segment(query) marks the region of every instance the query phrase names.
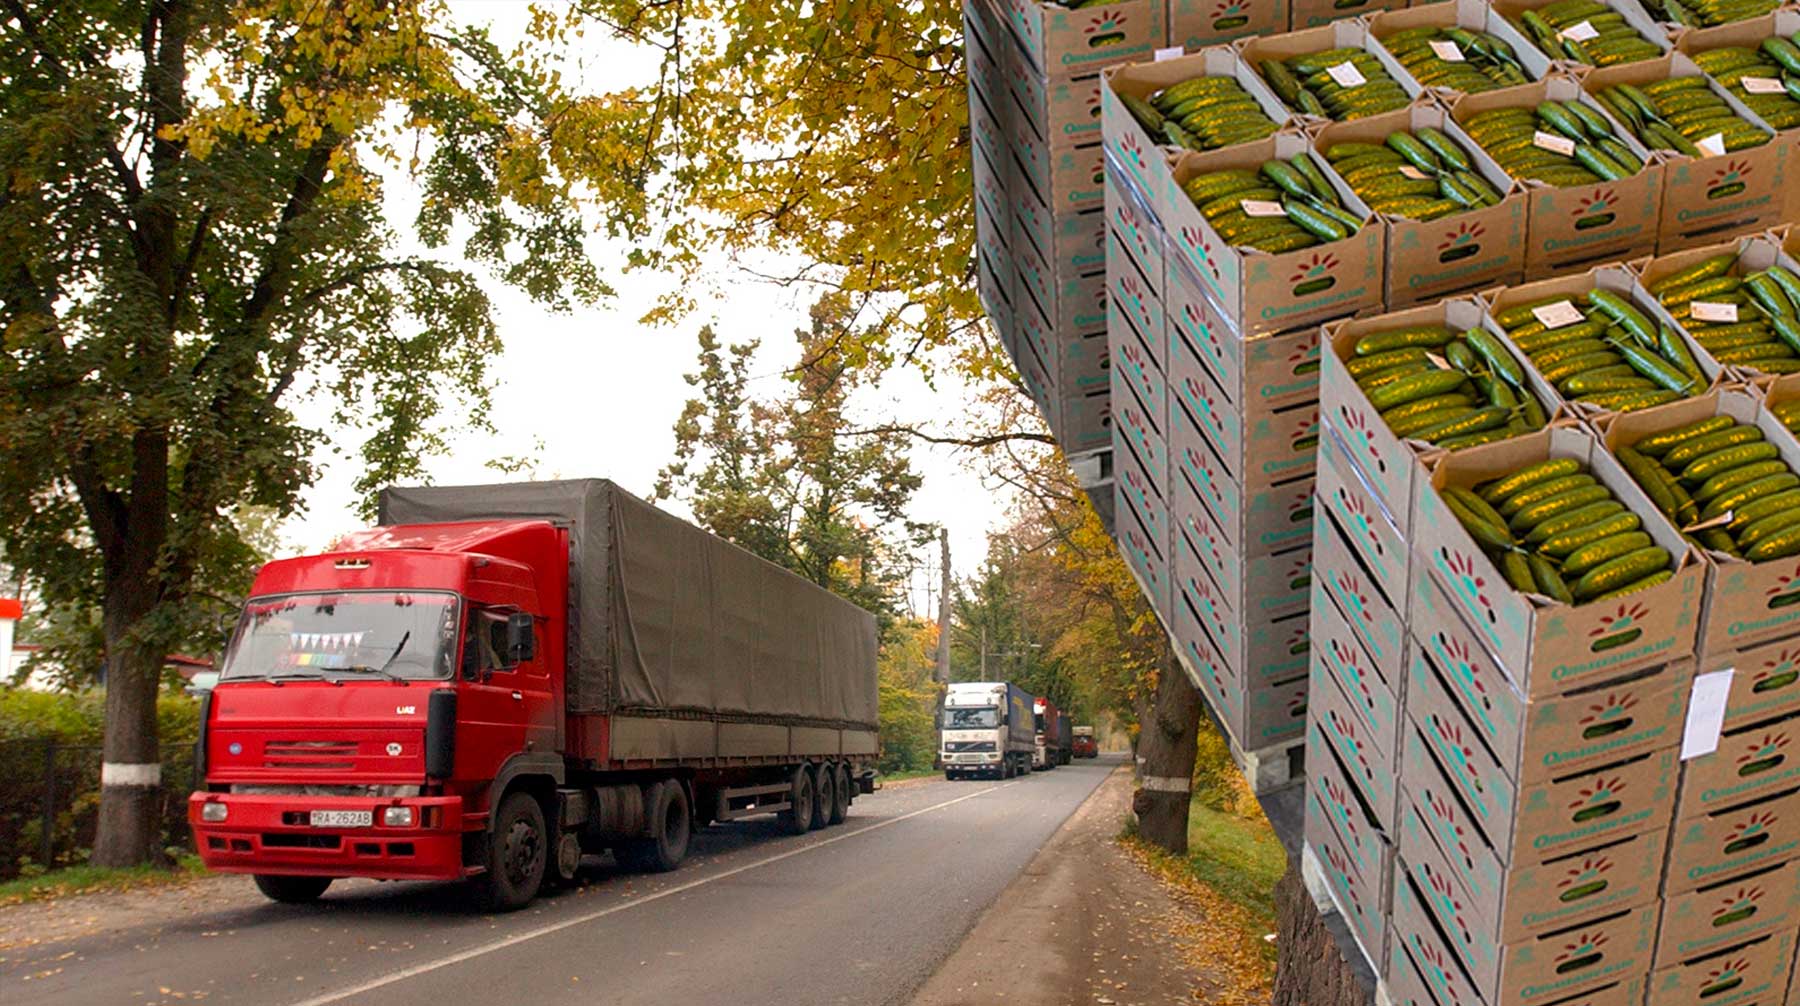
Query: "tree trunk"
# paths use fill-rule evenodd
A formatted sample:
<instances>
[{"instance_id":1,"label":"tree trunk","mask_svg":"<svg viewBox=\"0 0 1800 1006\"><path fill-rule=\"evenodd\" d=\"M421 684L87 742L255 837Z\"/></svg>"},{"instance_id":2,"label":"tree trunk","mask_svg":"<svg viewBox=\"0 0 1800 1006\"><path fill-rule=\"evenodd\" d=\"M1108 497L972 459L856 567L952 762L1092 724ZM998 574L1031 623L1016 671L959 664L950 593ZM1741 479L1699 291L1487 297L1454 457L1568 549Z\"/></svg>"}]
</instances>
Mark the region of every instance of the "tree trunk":
<instances>
[{"instance_id":1,"label":"tree trunk","mask_svg":"<svg viewBox=\"0 0 1800 1006\"><path fill-rule=\"evenodd\" d=\"M1165 648L1150 715L1140 731L1138 754L1142 760L1138 791L1134 794L1133 808L1137 815L1139 834L1146 840L1174 854L1184 856L1187 850L1187 827L1200 712L1200 696L1170 650Z\"/></svg>"},{"instance_id":2,"label":"tree trunk","mask_svg":"<svg viewBox=\"0 0 1800 1006\"><path fill-rule=\"evenodd\" d=\"M1334 937L1307 892L1299 870L1297 858L1290 858L1288 869L1274 891L1278 927L1278 957L1272 1006L1369 1006L1375 994L1367 977L1345 960Z\"/></svg>"},{"instance_id":3,"label":"tree trunk","mask_svg":"<svg viewBox=\"0 0 1800 1006\"><path fill-rule=\"evenodd\" d=\"M163 861L160 828L161 779L156 704L160 685L161 655L143 643L138 631L153 605L154 590L148 583L109 588L103 612L103 628L106 645L105 670L105 716L101 796L96 837L90 860L94 865L120 867Z\"/></svg>"}]
</instances>

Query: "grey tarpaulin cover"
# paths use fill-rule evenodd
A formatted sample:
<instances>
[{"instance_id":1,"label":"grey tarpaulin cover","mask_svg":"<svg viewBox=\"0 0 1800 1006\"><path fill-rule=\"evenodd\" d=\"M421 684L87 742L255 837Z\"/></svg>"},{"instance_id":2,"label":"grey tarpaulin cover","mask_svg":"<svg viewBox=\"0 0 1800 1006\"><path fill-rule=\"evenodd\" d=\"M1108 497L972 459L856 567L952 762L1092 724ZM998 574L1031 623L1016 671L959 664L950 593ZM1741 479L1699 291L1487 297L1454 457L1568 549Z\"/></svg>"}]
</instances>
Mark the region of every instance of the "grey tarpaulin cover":
<instances>
[{"instance_id":1,"label":"grey tarpaulin cover","mask_svg":"<svg viewBox=\"0 0 1800 1006\"><path fill-rule=\"evenodd\" d=\"M544 518L569 529L571 538L570 663L566 692L569 709L582 712L637 710L715 713L876 726L878 715L875 621L868 612L797 576L662 511L606 480L589 479L454 487L396 487L381 492L379 521L385 525L504 518Z\"/></svg>"}]
</instances>

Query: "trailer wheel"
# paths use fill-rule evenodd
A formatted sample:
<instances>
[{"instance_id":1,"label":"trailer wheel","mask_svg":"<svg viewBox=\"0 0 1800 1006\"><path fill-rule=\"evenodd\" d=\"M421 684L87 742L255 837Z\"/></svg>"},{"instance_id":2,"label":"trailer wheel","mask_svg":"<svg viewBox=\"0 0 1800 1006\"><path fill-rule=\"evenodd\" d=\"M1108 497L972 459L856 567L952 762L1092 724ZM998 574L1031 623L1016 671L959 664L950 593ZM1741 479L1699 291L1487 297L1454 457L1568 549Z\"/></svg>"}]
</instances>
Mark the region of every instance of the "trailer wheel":
<instances>
[{"instance_id":1,"label":"trailer wheel","mask_svg":"<svg viewBox=\"0 0 1800 1006\"><path fill-rule=\"evenodd\" d=\"M549 852L543 813L536 799L526 792L514 790L503 799L490 827L486 870L477 880L479 900L488 911L507 912L521 908L533 901L543 881Z\"/></svg>"},{"instance_id":2,"label":"trailer wheel","mask_svg":"<svg viewBox=\"0 0 1800 1006\"><path fill-rule=\"evenodd\" d=\"M253 879L259 890L268 898L277 902L291 904L309 903L318 899L333 883L333 878L308 876L289 876L257 874Z\"/></svg>"},{"instance_id":3,"label":"trailer wheel","mask_svg":"<svg viewBox=\"0 0 1800 1006\"><path fill-rule=\"evenodd\" d=\"M677 868L686 857L692 834L692 813L685 789L677 780L665 780L652 787L647 818L655 832L651 837L633 840L619 845L617 853L621 863L630 869L642 872L668 872Z\"/></svg>"},{"instance_id":4,"label":"trailer wheel","mask_svg":"<svg viewBox=\"0 0 1800 1006\"><path fill-rule=\"evenodd\" d=\"M831 823L831 808L834 801L833 793L834 785L829 764L821 764L812 769L815 796L812 825L813 830L823 829Z\"/></svg>"},{"instance_id":5,"label":"trailer wheel","mask_svg":"<svg viewBox=\"0 0 1800 1006\"><path fill-rule=\"evenodd\" d=\"M814 783L814 778L809 766L802 764L794 769L790 787L790 807L781 813L781 821L785 830L794 835L804 834L811 830L813 825L816 789Z\"/></svg>"},{"instance_id":6,"label":"trailer wheel","mask_svg":"<svg viewBox=\"0 0 1800 1006\"><path fill-rule=\"evenodd\" d=\"M835 797L830 818L830 825L840 825L846 820L852 799L853 788L848 768L840 763L832 774L835 781Z\"/></svg>"}]
</instances>

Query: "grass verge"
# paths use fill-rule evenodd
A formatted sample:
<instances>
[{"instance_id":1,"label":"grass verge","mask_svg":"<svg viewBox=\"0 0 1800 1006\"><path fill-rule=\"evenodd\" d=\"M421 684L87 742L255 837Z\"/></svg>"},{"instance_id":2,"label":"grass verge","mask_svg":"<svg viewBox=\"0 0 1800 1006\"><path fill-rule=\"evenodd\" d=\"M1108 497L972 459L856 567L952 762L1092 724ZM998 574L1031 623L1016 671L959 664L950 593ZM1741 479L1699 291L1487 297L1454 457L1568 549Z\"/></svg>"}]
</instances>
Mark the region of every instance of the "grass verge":
<instances>
[{"instance_id":1,"label":"grass verge","mask_svg":"<svg viewBox=\"0 0 1800 1006\"><path fill-rule=\"evenodd\" d=\"M0 907L100 891L120 891L182 883L204 872L199 857L183 853L171 867L153 866L115 868L84 865L68 867L32 877L22 877L0 883Z\"/></svg>"},{"instance_id":2,"label":"grass verge","mask_svg":"<svg viewBox=\"0 0 1800 1006\"><path fill-rule=\"evenodd\" d=\"M888 783L912 779L922 778L940 774L940 770L927 767L893 772L881 772L878 777L881 782Z\"/></svg>"}]
</instances>

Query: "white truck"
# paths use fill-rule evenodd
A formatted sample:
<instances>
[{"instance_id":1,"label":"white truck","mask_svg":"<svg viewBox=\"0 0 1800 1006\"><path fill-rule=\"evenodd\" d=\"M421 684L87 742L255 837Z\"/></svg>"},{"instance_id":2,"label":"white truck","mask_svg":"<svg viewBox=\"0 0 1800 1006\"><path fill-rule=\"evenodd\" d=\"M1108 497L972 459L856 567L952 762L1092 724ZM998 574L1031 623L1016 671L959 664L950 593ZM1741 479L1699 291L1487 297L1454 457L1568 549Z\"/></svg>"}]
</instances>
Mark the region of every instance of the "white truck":
<instances>
[{"instance_id":1,"label":"white truck","mask_svg":"<svg viewBox=\"0 0 1800 1006\"><path fill-rule=\"evenodd\" d=\"M1003 779L1030 773L1036 746L1036 727L1033 713L1034 696L1007 682L975 682L948 684L942 711L941 761L948 779L983 776Z\"/></svg>"}]
</instances>

